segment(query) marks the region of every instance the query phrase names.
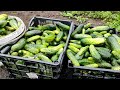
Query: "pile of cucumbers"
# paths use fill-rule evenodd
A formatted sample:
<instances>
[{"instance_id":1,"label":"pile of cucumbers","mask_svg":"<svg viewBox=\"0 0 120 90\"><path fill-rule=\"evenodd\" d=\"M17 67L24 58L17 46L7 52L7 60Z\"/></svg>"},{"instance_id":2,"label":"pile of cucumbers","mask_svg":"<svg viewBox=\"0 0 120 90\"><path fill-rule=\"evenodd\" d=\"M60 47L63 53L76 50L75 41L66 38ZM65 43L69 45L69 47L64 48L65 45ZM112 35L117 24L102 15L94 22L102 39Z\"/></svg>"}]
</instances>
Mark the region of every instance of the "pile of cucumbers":
<instances>
[{"instance_id":1,"label":"pile of cucumbers","mask_svg":"<svg viewBox=\"0 0 120 90\"><path fill-rule=\"evenodd\" d=\"M77 67L82 66L94 68L102 68L116 70L120 70L120 37L119 37L115 34L113 34L113 30L110 27L106 26L98 26L92 27L92 25L93 24L89 23L85 25L81 24L75 27L75 30L72 32L70 41L69 42L68 48L66 52L67 54L67 56L73 65Z\"/></svg>"},{"instance_id":2,"label":"pile of cucumbers","mask_svg":"<svg viewBox=\"0 0 120 90\"><path fill-rule=\"evenodd\" d=\"M18 29L21 24L21 22L16 20L15 18L11 18L6 14L0 14L0 37L3 37L9 34Z\"/></svg>"},{"instance_id":3,"label":"pile of cucumbers","mask_svg":"<svg viewBox=\"0 0 120 90\"><path fill-rule=\"evenodd\" d=\"M55 21L57 22L52 23L48 23L41 25L34 26L30 26L28 30L23 37L24 38L22 38L15 44L11 46L11 49L9 53L10 55L23 57L25 58L29 58L35 60L41 60L45 62L53 63L57 61L58 61L58 59L60 55L64 50L64 46L65 46L68 35L70 28L70 26L60 22ZM24 64L24 61L19 62L18 60L16 63Z\"/></svg>"}]
</instances>

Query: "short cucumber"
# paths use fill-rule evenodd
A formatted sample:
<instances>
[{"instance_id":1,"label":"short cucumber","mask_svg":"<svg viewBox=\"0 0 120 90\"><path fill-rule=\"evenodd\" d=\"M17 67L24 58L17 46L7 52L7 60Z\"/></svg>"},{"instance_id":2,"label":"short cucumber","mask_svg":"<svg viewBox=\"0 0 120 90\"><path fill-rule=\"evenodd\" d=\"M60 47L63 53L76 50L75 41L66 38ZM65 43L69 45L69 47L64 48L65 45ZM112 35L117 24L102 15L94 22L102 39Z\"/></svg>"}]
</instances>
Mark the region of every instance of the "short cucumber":
<instances>
[{"instance_id":1,"label":"short cucumber","mask_svg":"<svg viewBox=\"0 0 120 90\"><path fill-rule=\"evenodd\" d=\"M36 35L40 35L42 32L38 30L30 30L32 31L27 31L25 34L26 37L30 37Z\"/></svg>"},{"instance_id":2,"label":"short cucumber","mask_svg":"<svg viewBox=\"0 0 120 90\"><path fill-rule=\"evenodd\" d=\"M99 67L102 68L107 68L109 69L113 66L111 64L106 62L103 62L99 64Z\"/></svg>"},{"instance_id":3,"label":"short cucumber","mask_svg":"<svg viewBox=\"0 0 120 90\"><path fill-rule=\"evenodd\" d=\"M76 53L80 52L79 51L79 49L71 45L70 45L67 47Z\"/></svg>"},{"instance_id":4,"label":"short cucumber","mask_svg":"<svg viewBox=\"0 0 120 90\"><path fill-rule=\"evenodd\" d=\"M69 43L69 45L71 45L79 49L83 46L73 43Z\"/></svg>"},{"instance_id":5,"label":"short cucumber","mask_svg":"<svg viewBox=\"0 0 120 90\"><path fill-rule=\"evenodd\" d=\"M55 22L57 26L63 30L70 30L70 26L67 25L60 22Z\"/></svg>"},{"instance_id":6,"label":"short cucumber","mask_svg":"<svg viewBox=\"0 0 120 90\"><path fill-rule=\"evenodd\" d=\"M25 46L26 42L26 40L27 39L23 38L21 39L15 44L11 47L11 51L14 51L12 52L17 51L21 49Z\"/></svg>"},{"instance_id":7,"label":"short cucumber","mask_svg":"<svg viewBox=\"0 0 120 90\"><path fill-rule=\"evenodd\" d=\"M77 55L81 56L82 55L88 50L89 46L84 46L86 47L82 47L77 54Z\"/></svg>"},{"instance_id":8,"label":"short cucumber","mask_svg":"<svg viewBox=\"0 0 120 90\"><path fill-rule=\"evenodd\" d=\"M90 53L92 56L96 61L97 62L101 62L102 59L100 54L98 52L94 46L95 45L90 45L89 48Z\"/></svg>"},{"instance_id":9,"label":"short cucumber","mask_svg":"<svg viewBox=\"0 0 120 90\"><path fill-rule=\"evenodd\" d=\"M72 32L71 36L73 37L75 34L80 33L81 33L84 26L85 25L81 24Z\"/></svg>"},{"instance_id":10,"label":"short cucumber","mask_svg":"<svg viewBox=\"0 0 120 90\"><path fill-rule=\"evenodd\" d=\"M47 24L45 25L38 25L38 28L41 30L56 30L56 26L53 24Z\"/></svg>"},{"instance_id":11,"label":"short cucumber","mask_svg":"<svg viewBox=\"0 0 120 90\"><path fill-rule=\"evenodd\" d=\"M26 44L25 47L25 49L34 54L38 54L39 53L39 49L31 46L32 45Z\"/></svg>"},{"instance_id":12,"label":"short cucumber","mask_svg":"<svg viewBox=\"0 0 120 90\"><path fill-rule=\"evenodd\" d=\"M41 53L39 53L38 56L39 59L46 62L50 62L51 63L52 62L48 57Z\"/></svg>"},{"instance_id":13,"label":"short cucumber","mask_svg":"<svg viewBox=\"0 0 120 90\"><path fill-rule=\"evenodd\" d=\"M98 64L95 63L91 64L85 65L86 67L97 68L98 68Z\"/></svg>"},{"instance_id":14,"label":"short cucumber","mask_svg":"<svg viewBox=\"0 0 120 90\"><path fill-rule=\"evenodd\" d=\"M110 58L112 54L108 51L110 49L106 50L105 48L96 48L99 53L102 57L102 58L106 58L106 59Z\"/></svg>"},{"instance_id":15,"label":"short cucumber","mask_svg":"<svg viewBox=\"0 0 120 90\"><path fill-rule=\"evenodd\" d=\"M57 35L56 40L58 42L62 39L64 34L63 31L59 31L61 32Z\"/></svg>"},{"instance_id":16,"label":"short cucumber","mask_svg":"<svg viewBox=\"0 0 120 90\"><path fill-rule=\"evenodd\" d=\"M93 62L92 62L87 59L81 59L83 60L79 60L79 64L85 66L83 65L93 64Z\"/></svg>"},{"instance_id":17,"label":"short cucumber","mask_svg":"<svg viewBox=\"0 0 120 90\"><path fill-rule=\"evenodd\" d=\"M105 31L109 31L110 27L108 26L97 26L88 30L86 30L86 33L90 33L95 31L98 32Z\"/></svg>"},{"instance_id":18,"label":"short cucumber","mask_svg":"<svg viewBox=\"0 0 120 90\"><path fill-rule=\"evenodd\" d=\"M80 66L79 62L78 61L74 56L71 51L72 50L67 50L67 56L71 61L74 66Z\"/></svg>"},{"instance_id":19,"label":"short cucumber","mask_svg":"<svg viewBox=\"0 0 120 90\"><path fill-rule=\"evenodd\" d=\"M30 42L35 41L41 38L42 37L38 35L34 35L36 36L33 36L27 39L27 42Z\"/></svg>"},{"instance_id":20,"label":"short cucumber","mask_svg":"<svg viewBox=\"0 0 120 90\"><path fill-rule=\"evenodd\" d=\"M12 52L11 55L14 56L18 56L18 52Z\"/></svg>"}]
</instances>

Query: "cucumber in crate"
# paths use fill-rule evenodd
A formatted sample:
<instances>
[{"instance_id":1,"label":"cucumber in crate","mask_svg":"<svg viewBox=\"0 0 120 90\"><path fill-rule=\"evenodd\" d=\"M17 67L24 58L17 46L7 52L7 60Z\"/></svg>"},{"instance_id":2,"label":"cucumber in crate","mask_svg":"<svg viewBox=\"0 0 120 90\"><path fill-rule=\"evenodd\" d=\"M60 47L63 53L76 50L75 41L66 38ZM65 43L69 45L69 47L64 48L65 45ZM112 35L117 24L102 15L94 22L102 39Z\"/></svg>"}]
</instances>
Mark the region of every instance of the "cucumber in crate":
<instances>
[{"instance_id":1,"label":"cucumber in crate","mask_svg":"<svg viewBox=\"0 0 120 90\"><path fill-rule=\"evenodd\" d=\"M44 18L43 18L36 17L32 18L28 26L29 26L28 29L22 38L18 40L15 44L12 45L10 50L9 52L9 56L11 57L9 61L12 62L14 62L18 70L22 76L23 77L28 77L24 75L26 74L24 73L28 73L32 72L37 74L38 78L59 78L62 67L63 57L64 59L64 53L66 49L69 37L69 32L71 32L72 28L72 21L63 20Z\"/></svg>"},{"instance_id":2,"label":"cucumber in crate","mask_svg":"<svg viewBox=\"0 0 120 90\"><path fill-rule=\"evenodd\" d=\"M92 27L91 25L93 24L88 23L89 25L90 26L86 28L87 24L85 25L81 24L77 26L76 24L75 27L75 28L71 35L69 43L67 50L67 56L69 61L68 64L69 71L74 72L71 74L74 78L74 76L77 78L85 77L102 78L108 77L113 78L114 74L115 72L120 73L120 65L118 62L120 58L120 45L119 43L120 37L119 37L115 34L115 30L107 26L98 26ZM106 72L110 72L111 76L107 75L107 73ZM113 62L113 57L114 59L117 62ZM99 72L101 75L102 76L97 75ZM97 72L93 74L94 71L99 71ZM80 42L81 43L76 43L76 42ZM80 47L80 48L78 47L79 45ZM87 46L88 48L88 49L86 48ZM119 79L120 77L118 75ZM114 77L114 78L118 78L116 77ZM114 65L112 64L115 63ZM105 72L103 71L107 71Z\"/></svg>"}]
</instances>

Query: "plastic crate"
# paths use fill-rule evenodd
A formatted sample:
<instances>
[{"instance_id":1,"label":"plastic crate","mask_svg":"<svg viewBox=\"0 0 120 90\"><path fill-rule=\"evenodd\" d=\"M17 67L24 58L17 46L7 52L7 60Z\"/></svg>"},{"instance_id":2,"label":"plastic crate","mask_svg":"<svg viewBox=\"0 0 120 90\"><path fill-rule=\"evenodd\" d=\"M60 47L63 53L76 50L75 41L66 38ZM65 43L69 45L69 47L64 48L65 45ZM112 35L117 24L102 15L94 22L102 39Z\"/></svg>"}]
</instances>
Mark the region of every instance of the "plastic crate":
<instances>
[{"instance_id":1,"label":"plastic crate","mask_svg":"<svg viewBox=\"0 0 120 90\"><path fill-rule=\"evenodd\" d=\"M120 79L120 71L113 70L100 68L92 68L83 66L75 67L73 65L71 61L66 57L66 58L68 61L68 65L67 72L66 70L67 76L65 76L69 79ZM113 33L118 34L115 29L111 29L113 30ZM75 28L79 25L74 25L74 29ZM74 30L73 28L73 30L72 33Z\"/></svg>"},{"instance_id":2,"label":"plastic crate","mask_svg":"<svg viewBox=\"0 0 120 90\"><path fill-rule=\"evenodd\" d=\"M46 79L58 79L60 76L64 60L63 62L63 59L65 54L69 39L71 33L73 28L73 24L72 21L64 20L57 19L53 19L41 17L33 17L30 21L28 27L31 26L35 26L39 24L43 24L51 22L51 23L57 21L61 22L70 26L70 28L68 36L66 42L66 44L63 51L60 55L58 61L54 63L50 63L39 60L39 61L26 58L16 56L12 56L7 54L10 48L10 46L4 47L7 48L2 50L4 54L0 54L0 60L3 60L0 62L4 62L3 63L6 67L10 73L10 77L11 76L15 78L23 78L27 79L31 78ZM23 61L26 63L23 65L14 63L19 60ZM31 74L32 73L34 77L32 77L29 75L27 74Z\"/></svg>"}]
</instances>

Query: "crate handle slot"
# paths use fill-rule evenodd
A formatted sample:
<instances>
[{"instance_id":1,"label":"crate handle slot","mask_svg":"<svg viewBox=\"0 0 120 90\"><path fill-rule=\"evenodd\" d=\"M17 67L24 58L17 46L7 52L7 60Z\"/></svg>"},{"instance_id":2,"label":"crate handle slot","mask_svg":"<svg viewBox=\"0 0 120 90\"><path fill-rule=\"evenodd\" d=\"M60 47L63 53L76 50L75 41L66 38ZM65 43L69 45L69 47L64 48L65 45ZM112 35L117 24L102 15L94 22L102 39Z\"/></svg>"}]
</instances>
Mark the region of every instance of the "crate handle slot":
<instances>
[{"instance_id":1,"label":"crate handle slot","mask_svg":"<svg viewBox=\"0 0 120 90\"><path fill-rule=\"evenodd\" d=\"M30 72L31 73L26 73L29 78L34 79L38 79L38 77L36 73Z\"/></svg>"}]
</instances>

